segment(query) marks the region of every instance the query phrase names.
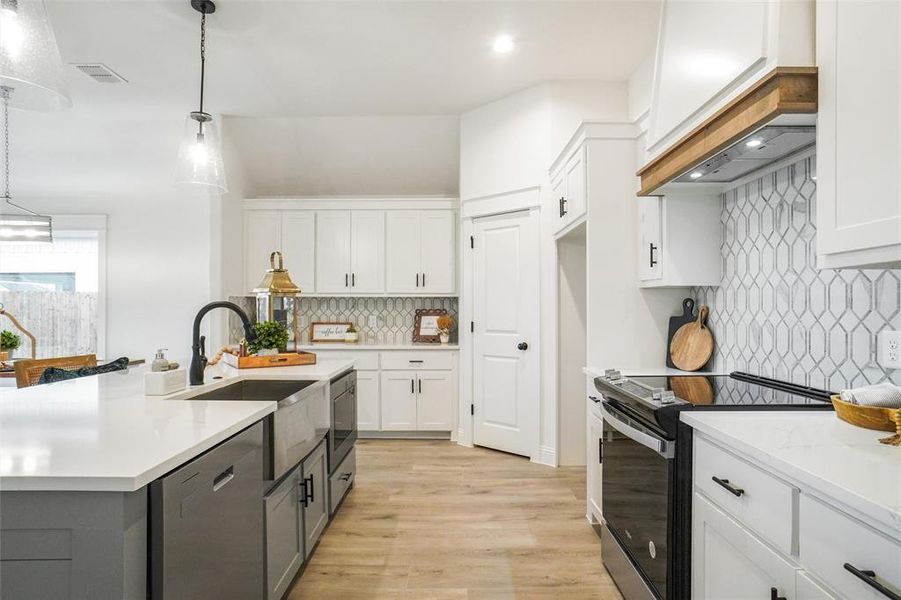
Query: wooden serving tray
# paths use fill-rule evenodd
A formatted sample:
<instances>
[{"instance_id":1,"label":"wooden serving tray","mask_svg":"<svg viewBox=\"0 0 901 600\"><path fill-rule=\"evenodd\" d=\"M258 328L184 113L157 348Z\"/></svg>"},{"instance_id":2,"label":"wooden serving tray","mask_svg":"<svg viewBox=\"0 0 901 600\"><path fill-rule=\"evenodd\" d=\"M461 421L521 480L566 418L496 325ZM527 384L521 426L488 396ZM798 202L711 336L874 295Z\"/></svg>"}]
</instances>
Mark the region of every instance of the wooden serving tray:
<instances>
[{"instance_id":1,"label":"wooden serving tray","mask_svg":"<svg viewBox=\"0 0 901 600\"><path fill-rule=\"evenodd\" d=\"M254 355L243 357L236 356L232 354L223 354L223 359L226 364L239 369L252 368L279 367L287 366L310 365L316 364L317 360L315 353L302 351L298 352L279 353L275 355L259 356Z\"/></svg>"},{"instance_id":2,"label":"wooden serving tray","mask_svg":"<svg viewBox=\"0 0 901 600\"><path fill-rule=\"evenodd\" d=\"M901 446L901 409L856 405L843 401L839 395L831 396L832 403L838 417L842 420L859 427L875 430L888 431L895 431L896 435L878 440L884 444Z\"/></svg>"}]
</instances>

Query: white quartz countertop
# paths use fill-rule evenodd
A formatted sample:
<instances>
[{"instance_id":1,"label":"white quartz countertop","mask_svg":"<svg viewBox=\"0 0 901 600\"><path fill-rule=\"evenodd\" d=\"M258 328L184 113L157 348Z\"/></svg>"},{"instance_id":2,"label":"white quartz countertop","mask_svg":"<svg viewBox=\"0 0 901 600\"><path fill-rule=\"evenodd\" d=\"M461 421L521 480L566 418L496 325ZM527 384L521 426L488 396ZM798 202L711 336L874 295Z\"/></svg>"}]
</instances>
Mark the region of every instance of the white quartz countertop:
<instances>
[{"instance_id":1,"label":"white quartz countertop","mask_svg":"<svg viewBox=\"0 0 901 600\"><path fill-rule=\"evenodd\" d=\"M700 432L732 448L752 461L765 466L830 500L839 503L876 528L894 532L895 537L901 537L901 448L880 444L877 439L892 435L888 432L859 428L842 421L831 411L683 411L680 419Z\"/></svg>"},{"instance_id":2,"label":"white quartz countertop","mask_svg":"<svg viewBox=\"0 0 901 600\"><path fill-rule=\"evenodd\" d=\"M355 361L325 358L316 365L237 370L221 363L206 370L206 383L168 396L145 396L143 380L148 367L144 365L129 370L17 390L0 390L0 490L134 491L207 450L276 410L276 402L240 401L197 401L185 399L244 379L326 380L352 368Z\"/></svg>"},{"instance_id":3,"label":"white quartz countertop","mask_svg":"<svg viewBox=\"0 0 901 600\"><path fill-rule=\"evenodd\" d=\"M654 367L617 368L623 376L630 377L669 377L692 376L705 376L728 375L728 372L687 371L660 366L652 366ZM594 377L604 377L605 369L587 366L582 369L586 375Z\"/></svg>"},{"instance_id":4,"label":"white quartz countertop","mask_svg":"<svg viewBox=\"0 0 901 600\"><path fill-rule=\"evenodd\" d=\"M400 344L378 344L356 343L319 343L315 344L303 344L297 347L300 350L314 352L318 351L341 350L352 350L389 351L395 350L410 351L416 351L425 350L430 351L437 350L454 351L459 350L459 345L455 343L441 344L420 343Z\"/></svg>"}]
</instances>

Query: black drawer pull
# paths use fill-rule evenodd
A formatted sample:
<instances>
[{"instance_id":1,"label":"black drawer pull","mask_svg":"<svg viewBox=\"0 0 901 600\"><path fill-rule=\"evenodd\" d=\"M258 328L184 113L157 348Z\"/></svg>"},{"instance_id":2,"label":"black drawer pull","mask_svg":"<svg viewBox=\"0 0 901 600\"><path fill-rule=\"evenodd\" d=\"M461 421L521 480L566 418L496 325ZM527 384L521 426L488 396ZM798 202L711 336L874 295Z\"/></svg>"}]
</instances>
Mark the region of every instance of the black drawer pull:
<instances>
[{"instance_id":1,"label":"black drawer pull","mask_svg":"<svg viewBox=\"0 0 901 600\"><path fill-rule=\"evenodd\" d=\"M408 362L412 364L421 364L425 361L423 360L409 360Z\"/></svg>"},{"instance_id":2,"label":"black drawer pull","mask_svg":"<svg viewBox=\"0 0 901 600\"><path fill-rule=\"evenodd\" d=\"M340 477L341 480L346 482L349 481L352 476L352 473L343 473Z\"/></svg>"},{"instance_id":3,"label":"black drawer pull","mask_svg":"<svg viewBox=\"0 0 901 600\"><path fill-rule=\"evenodd\" d=\"M743 496L744 490L731 485L728 479L721 479L713 475L712 480L719 485L735 496L738 497Z\"/></svg>"},{"instance_id":4,"label":"black drawer pull","mask_svg":"<svg viewBox=\"0 0 901 600\"><path fill-rule=\"evenodd\" d=\"M771 596L770 600L787 600L786 598L778 595L778 591L777 588L773 587L771 589Z\"/></svg>"},{"instance_id":5,"label":"black drawer pull","mask_svg":"<svg viewBox=\"0 0 901 600\"><path fill-rule=\"evenodd\" d=\"M901 596L881 583L876 578L876 573L871 570L865 570L859 569L848 563L844 563L844 568L858 578L868 585L872 587L891 600L901 600Z\"/></svg>"},{"instance_id":6,"label":"black drawer pull","mask_svg":"<svg viewBox=\"0 0 901 600\"><path fill-rule=\"evenodd\" d=\"M600 399L598 397L594 396L589 396L589 399L594 403L600 403Z\"/></svg>"}]
</instances>

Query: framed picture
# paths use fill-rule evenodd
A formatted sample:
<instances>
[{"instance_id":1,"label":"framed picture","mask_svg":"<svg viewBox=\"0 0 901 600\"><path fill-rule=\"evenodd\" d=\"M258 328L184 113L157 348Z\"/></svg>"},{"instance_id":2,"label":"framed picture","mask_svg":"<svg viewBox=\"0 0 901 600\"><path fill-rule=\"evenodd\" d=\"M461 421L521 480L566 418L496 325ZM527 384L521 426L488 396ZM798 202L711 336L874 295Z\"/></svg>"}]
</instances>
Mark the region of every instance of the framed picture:
<instances>
[{"instance_id":1,"label":"framed picture","mask_svg":"<svg viewBox=\"0 0 901 600\"><path fill-rule=\"evenodd\" d=\"M353 323L347 322L312 322L310 328L310 339L312 343L321 342L345 342L345 334L348 328Z\"/></svg>"},{"instance_id":2,"label":"framed picture","mask_svg":"<svg viewBox=\"0 0 901 600\"><path fill-rule=\"evenodd\" d=\"M437 321L439 316L447 314L446 309L417 309L415 316L413 338L413 343L440 343Z\"/></svg>"}]
</instances>

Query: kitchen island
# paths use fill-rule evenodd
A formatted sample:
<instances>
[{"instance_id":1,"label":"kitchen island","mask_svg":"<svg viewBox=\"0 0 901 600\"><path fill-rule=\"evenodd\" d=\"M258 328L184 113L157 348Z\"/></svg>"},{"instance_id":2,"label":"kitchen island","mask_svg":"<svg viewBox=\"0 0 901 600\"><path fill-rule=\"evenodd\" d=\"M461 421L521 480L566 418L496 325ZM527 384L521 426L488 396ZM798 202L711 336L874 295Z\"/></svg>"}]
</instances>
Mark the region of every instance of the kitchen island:
<instances>
[{"instance_id":1,"label":"kitchen island","mask_svg":"<svg viewBox=\"0 0 901 600\"><path fill-rule=\"evenodd\" d=\"M0 576L0 595L4 598L61 598L124 599L147 598L148 484L266 418L277 409L276 401L239 401L193 400L189 398L247 379L326 381L354 367L354 360L324 359L315 365L238 371L222 364L206 369L204 384L167 396L153 397L144 395L143 380L147 367L18 390L0 391Z\"/></svg>"}]
</instances>

